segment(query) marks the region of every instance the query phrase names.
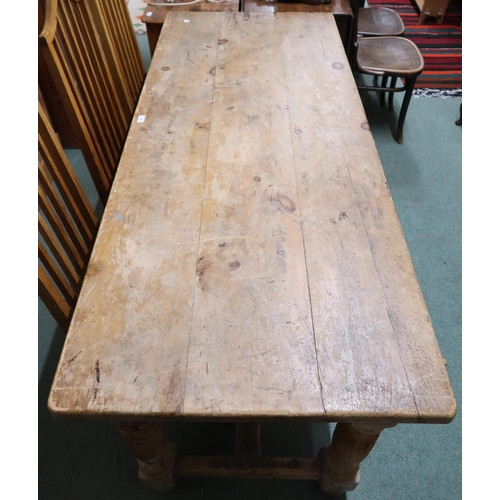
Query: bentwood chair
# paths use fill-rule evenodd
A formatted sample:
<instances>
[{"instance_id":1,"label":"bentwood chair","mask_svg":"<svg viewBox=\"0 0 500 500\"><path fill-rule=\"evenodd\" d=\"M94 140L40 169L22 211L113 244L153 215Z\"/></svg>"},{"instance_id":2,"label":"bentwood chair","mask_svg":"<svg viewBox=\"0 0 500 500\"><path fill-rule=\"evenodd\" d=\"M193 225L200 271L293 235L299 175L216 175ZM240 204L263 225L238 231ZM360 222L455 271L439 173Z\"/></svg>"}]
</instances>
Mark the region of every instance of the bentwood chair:
<instances>
[{"instance_id":1,"label":"bentwood chair","mask_svg":"<svg viewBox=\"0 0 500 500\"><path fill-rule=\"evenodd\" d=\"M405 26L403 21L397 12L391 9L382 7L359 8L357 32L358 36L402 36L405 30Z\"/></svg>"},{"instance_id":2,"label":"bentwood chair","mask_svg":"<svg viewBox=\"0 0 500 500\"><path fill-rule=\"evenodd\" d=\"M417 77L421 74L424 68L424 62L421 52L413 42L403 37L398 36L376 37L358 37L357 32L359 8L356 0L349 0L353 13L353 27L351 34L349 57L351 67L354 72L383 78L380 86L376 79L372 86L357 84L359 90L377 91L381 94L380 102L384 104L385 92L389 92L388 104L391 111L393 110L393 98L395 92L405 92L397 124L396 140L399 144L403 144L403 126ZM396 86L398 79L401 79L401 86ZM390 85L387 84L390 77Z\"/></svg>"}]
</instances>

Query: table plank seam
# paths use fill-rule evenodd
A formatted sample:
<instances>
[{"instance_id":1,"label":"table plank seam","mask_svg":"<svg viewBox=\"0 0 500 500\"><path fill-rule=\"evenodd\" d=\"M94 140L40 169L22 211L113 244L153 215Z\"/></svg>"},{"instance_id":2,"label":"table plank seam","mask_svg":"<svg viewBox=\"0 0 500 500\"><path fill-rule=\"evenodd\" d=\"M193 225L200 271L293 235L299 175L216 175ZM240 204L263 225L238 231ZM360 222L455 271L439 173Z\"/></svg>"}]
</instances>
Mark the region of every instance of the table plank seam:
<instances>
[{"instance_id":1,"label":"table plank seam","mask_svg":"<svg viewBox=\"0 0 500 500\"><path fill-rule=\"evenodd\" d=\"M398 350L399 355L407 380L418 417L420 422L421 416L412 385L404 360L401 347L394 323L384 286L383 286L373 248L369 233L367 229L364 214L359 204L359 198L351 176L350 166L353 164L348 148L345 142L343 132L341 138L347 155L349 159L349 165L347 165L346 169L356 201L356 205L359 211L371 253L379 282L384 296L387 314L389 319Z\"/></svg>"},{"instance_id":2,"label":"table plank seam","mask_svg":"<svg viewBox=\"0 0 500 500\"><path fill-rule=\"evenodd\" d=\"M206 183L208 167L208 159L210 151L210 142L212 134L212 120L210 120L204 170L204 174L202 198L200 212L200 216L198 240L196 255L196 260L195 264L197 269L200 257L199 258L202 240L201 239L202 234L203 214L205 203ZM198 281L195 277L193 285L191 316L191 326L186 357L186 371L188 370L189 364L191 345L194 314L196 299L196 288L198 285ZM216 85L216 79L219 54L219 45L217 42L214 70L212 76L212 95L210 116L212 117L213 107L215 99ZM182 401L182 407L184 411L186 398L185 398L188 379L186 376L184 383L184 389ZM217 16L219 23L214 23L218 27L217 40L219 40L221 27L220 19L220 15ZM198 270L196 270L195 275L198 276ZM166 17L170 19L169 15Z\"/></svg>"},{"instance_id":3,"label":"table plank seam","mask_svg":"<svg viewBox=\"0 0 500 500\"><path fill-rule=\"evenodd\" d=\"M292 148L292 154L296 186L299 211L299 221L302 238L302 244L304 255L304 262L306 273L309 307L310 307L311 323L315 354L318 383L320 390L320 396L325 416L327 412L323 392L323 385L321 380L318 355L318 347L316 339L316 334L313 309L311 299L311 293L309 275L307 254L303 229L302 208L296 164L295 147L294 142L292 122L290 112L289 94L290 90L287 85L284 85L287 105L286 107L288 120L289 124L290 140ZM286 73L283 68L284 74L283 81L286 81ZM282 23L276 22L281 27Z\"/></svg>"}]
</instances>

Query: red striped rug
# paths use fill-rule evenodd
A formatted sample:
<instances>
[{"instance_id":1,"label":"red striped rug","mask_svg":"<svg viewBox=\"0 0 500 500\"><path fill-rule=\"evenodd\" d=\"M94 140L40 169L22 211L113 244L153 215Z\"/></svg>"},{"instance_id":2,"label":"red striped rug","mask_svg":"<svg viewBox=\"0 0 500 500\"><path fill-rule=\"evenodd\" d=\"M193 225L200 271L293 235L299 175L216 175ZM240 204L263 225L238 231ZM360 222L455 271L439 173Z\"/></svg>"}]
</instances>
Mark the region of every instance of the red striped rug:
<instances>
[{"instance_id":1,"label":"red striped rug","mask_svg":"<svg viewBox=\"0 0 500 500\"><path fill-rule=\"evenodd\" d=\"M368 0L369 7L386 7L395 10L402 18L406 28L404 36L414 42L419 48L423 55L425 62L424 72L417 78L416 89L440 89L442 94L461 95L462 81L462 11L461 0L451 0L443 20L442 24L438 25L435 18L427 17L423 24L418 24L420 11L413 0Z\"/></svg>"}]
</instances>

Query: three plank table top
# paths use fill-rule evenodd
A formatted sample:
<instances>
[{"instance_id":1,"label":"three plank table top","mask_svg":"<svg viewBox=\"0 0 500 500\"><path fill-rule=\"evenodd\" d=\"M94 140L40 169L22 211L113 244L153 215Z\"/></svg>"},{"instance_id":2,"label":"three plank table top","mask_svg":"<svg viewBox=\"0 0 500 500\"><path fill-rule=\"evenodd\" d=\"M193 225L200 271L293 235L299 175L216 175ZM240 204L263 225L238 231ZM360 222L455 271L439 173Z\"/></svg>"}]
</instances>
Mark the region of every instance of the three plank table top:
<instances>
[{"instance_id":1,"label":"three plank table top","mask_svg":"<svg viewBox=\"0 0 500 500\"><path fill-rule=\"evenodd\" d=\"M289 418L346 423L341 438L359 444L359 432L377 437L381 429L400 423L447 423L456 413L455 400L379 158L333 17L328 14L287 13L171 12L165 20L122 155L50 394L49 409L55 416L95 418L118 422L123 434L142 432L139 424L176 418L241 422ZM353 479L333 479L327 451L320 467L335 485L323 478L322 489L335 493L352 489Z\"/></svg>"}]
</instances>

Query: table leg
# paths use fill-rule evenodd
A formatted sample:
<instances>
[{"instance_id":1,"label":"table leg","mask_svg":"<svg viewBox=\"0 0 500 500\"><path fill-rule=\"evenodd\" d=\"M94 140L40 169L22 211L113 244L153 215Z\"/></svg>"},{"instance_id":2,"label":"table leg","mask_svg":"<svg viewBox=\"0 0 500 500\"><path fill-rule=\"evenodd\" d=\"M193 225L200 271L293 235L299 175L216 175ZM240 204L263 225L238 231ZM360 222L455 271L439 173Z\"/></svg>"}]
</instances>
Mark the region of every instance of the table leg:
<instances>
[{"instance_id":1,"label":"table leg","mask_svg":"<svg viewBox=\"0 0 500 500\"><path fill-rule=\"evenodd\" d=\"M383 425L338 423L334 431L331 444L328 448L322 448L319 455L321 464L320 490L333 496L338 496L355 489L359 482L359 471L361 462L367 457L377 440L382 430L395 425Z\"/></svg>"},{"instance_id":2,"label":"table leg","mask_svg":"<svg viewBox=\"0 0 500 500\"><path fill-rule=\"evenodd\" d=\"M146 30L150 52L152 58L154 51L157 44L158 40L163 24L159 23L146 23Z\"/></svg>"},{"instance_id":3,"label":"table leg","mask_svg":"<svg viewBox=\"0 0 500 500\"><path fill-rule=\"evenodd\" d=\"M125 441L136 457L138 462L139 468L138 477L147 487L161 493L166 493L173 489L176 485L177 479L174 475L174 468L177 452L176 445L167 442L166 436L162 422L124 422L118 424L119 430Z\"/></svg>"}]
</instances>

